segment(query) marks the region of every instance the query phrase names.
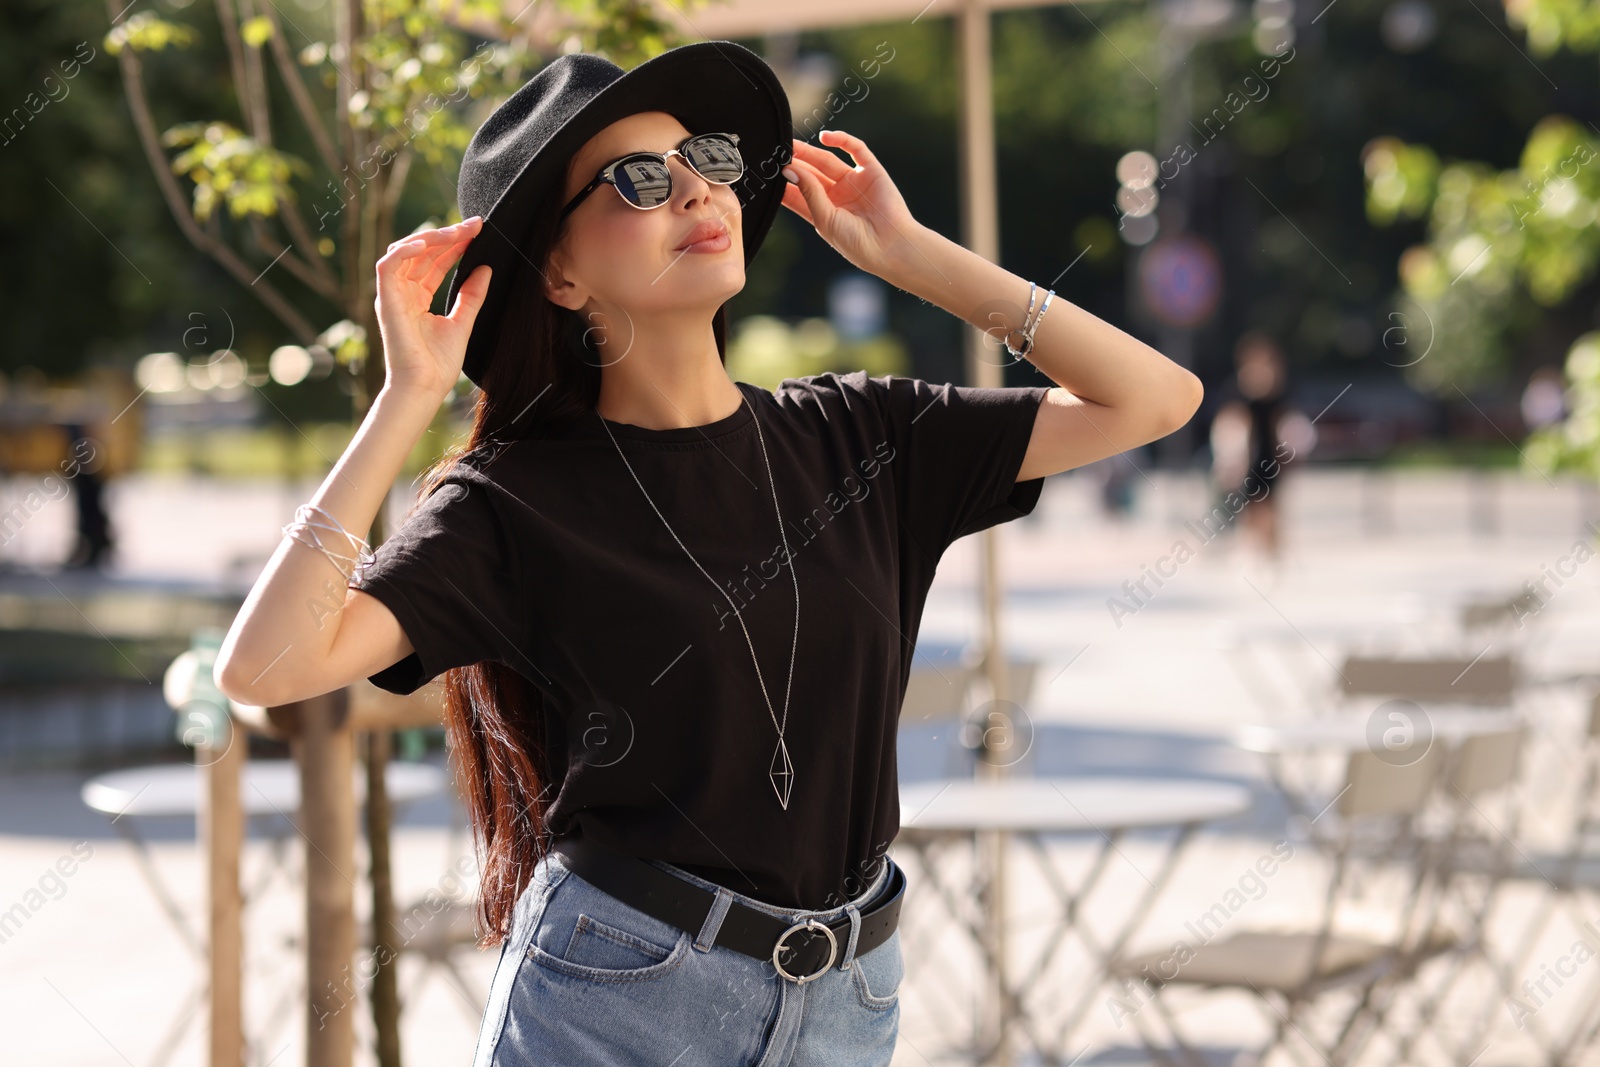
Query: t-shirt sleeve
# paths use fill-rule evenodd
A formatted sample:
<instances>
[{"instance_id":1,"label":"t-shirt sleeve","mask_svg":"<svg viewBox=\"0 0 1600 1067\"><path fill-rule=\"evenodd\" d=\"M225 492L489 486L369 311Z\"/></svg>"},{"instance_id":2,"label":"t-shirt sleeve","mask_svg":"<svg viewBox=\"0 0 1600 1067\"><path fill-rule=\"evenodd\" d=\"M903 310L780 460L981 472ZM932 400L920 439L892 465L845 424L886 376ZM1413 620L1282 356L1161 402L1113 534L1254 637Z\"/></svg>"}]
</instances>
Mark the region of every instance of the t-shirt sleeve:
<instances>
[{"instance_id":1,"label":"t-shirt sleeve","mask_svg":"<svg viewBox=\"0 0 1600 1067\"><path fill-rule=\"evenodd\" d=\"M393 613L413 647L413 653L369 678L378 687L400 694L410 693L447 670L492 659L519 668L526 656L528 625L520 594L520 574L508 533L487 487L477 481L449 479L420 502L397 530L375 550L375 560L353 587L377 598Z\"/></svg>"},{"instance_id":2,"label":"t-shirt sleeve","mask_svg":"<svg viewBox=\"0 0 1600 1067\"><path fill-rule=\"evenodd\" d=\"M860 380L875 393L884 415L889 442L894 452L889 464L895 471L901 523L925 552L938 556L956 539L1031 513L1040 498L1044 477L1017 482L1039 408L1049 387L981 387L931 383L917 378L893 375L870 378L861 372Z\"/></svg>"}]
</instances>

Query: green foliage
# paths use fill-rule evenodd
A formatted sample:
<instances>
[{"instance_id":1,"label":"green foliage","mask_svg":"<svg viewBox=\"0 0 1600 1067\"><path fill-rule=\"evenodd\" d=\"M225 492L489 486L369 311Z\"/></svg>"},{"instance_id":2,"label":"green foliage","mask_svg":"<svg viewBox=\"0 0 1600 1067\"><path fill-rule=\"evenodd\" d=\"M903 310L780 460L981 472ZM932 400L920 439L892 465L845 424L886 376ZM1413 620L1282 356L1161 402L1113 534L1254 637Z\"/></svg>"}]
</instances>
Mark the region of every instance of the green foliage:
<instances>
[{"instance_id":1,"label":"green foliage","mask_svg":"<svg viewBox=\"0 0 1600 1067\"><path fill-rule=\"evenodd\" d=\"M400 151L411 147L431 165L449 166L469 142L472 131L447 105L512 90L529 76L536 63L523 44L494 43L468 54L464 37L451 26L421 16L410 4L377 4L371 31L358 45L368 87L352 93L349 103L350 124L373 139L363 171L375 162L386 165ZM315 69L324 87L333 92L341 76L328 41L317 41L302 47L297 57L302 66Z\"/></svg>"},{"instance_id":2,"label":"green foliage","mask_svg":"<svg viewBox=\"0 0 1600 1067\"><path fill-rule=\"evenodd\" d=\"M1389 225L1399 218L1415 219L1423 216L1435 198L1439 176L1438 156L1429 147L1408 145L1394 137L1380 137L1371 142L1363 153L1362 161L1367 181L1366 209L1369 218L1378 225Z\"/></svg>"},{"instance_id":3,"label":"green foliage","mask_svg":"<svg viewBox=\"0 0 1600 1067\"><path fill-rule=\"evenodd\" d=\"M1567 419L1531 433L1525 447L1525 465L1533 471L1572 471L1600 480L1600 332L1590 332L1580 337L1568 352L1564 367L1566 396L1570 410Z\"/></svg>"},{"instance_id":4,"label":"green foliage","mask_svg":"<svg viewBox=\"0 0 1600 1067\"><path fill-rule=\"evenodd\" d=\"M194 213L201 222L208 220L220 201L227 203L231 217L240 218L252 213L268 217L276 214L279 202L292 198L291 180L294 175L309 176L312 168L304 161L263 145L226 122L183 123L163 133L162 143L170 147L193 146L172 158L173 173L189 177L194 184Z\"/></svg>"},{"instance_id":5,"label":"green foliage","mask_svg":"<svg viewBox=\"0 0 1600 1067\"><path fill-rule=\"evenodd\" d=\"M198 34L190 27L164 20L150 12L141 12L131 16L111 29L104 37L105 48L113 55L119 54L124 46L140 51L160 51L168 47L187 48L196 42Z\"/></svg>"},{"instance_id":6,"label":"green foliage","mask_svg":"<svg viewBox=\"0 0 1600 1067\"><path fill-rule=\"evenodd\" d=\"M996 21L996 54L1006 58L994 65L996 112L1008 118L996 128L997 137L1032 146L1040 130L1066 130L1079 142L1118 148L1150 140L1155 134L1157 88L1171 73L1161 67L1159 17L1146 7L1119 10L1110 4L1075 5L1067 25L1077 22L1081 34L1068 38L1048 31L1049 17L1039 11L1020 12ZM959 79L944 71L943 77L954 90L959 88Z\"/></svg>"},{"instance_id":7,"label":"green foliage","mask_svg":"<svg viewBox=\"0 0 1600 1067\"><path fill-rule=\"evenodd\" d=\"M785 378L797 378L833 371L845 373L864 368L869 375L908 374L911 370L909 352L902 341L890 333L852 341L841 338L826 318L809 317L792 326L775 316L751 315L741 320L729 345L727 364L730 377L774 390Z\"/></svg>"},{"instance_id":8,"label":"green foliage","mask_svg":"<svg viewBox=\"0 0 1600 1067\"><path fill-rule=\"evenodd\" d=\"M191 473L227 479L296 479L324 477L352 439L355 430L348 421L319 422L304 419L295 425L270 422L262 426L195 429L167 432L151 438L140 452L139 467L142 472L169 474ZM449 449L464 447L471 423L452 418L445 406L413 447L402 464L402 474L413 478L435 465Z\"/></svg>"},{"instance_id":9,"label":"green foliage","mask_svg":"<svg viewBox=\"0 0 1600 1067\"><path fill-rule=\"evenodd\" d=\"M318 337L317 342L327 347L339 364L357 369L363 364L367 354L366 332L364 328L349 320L340 320L329 327Z\"/></svg>"},{"instance_id":10,"label":"green foliage","mask_svg":"<svg viewBox=\"0 0 1600 1067\"><path fill-rule=\"evenodd\" d=\"M1478 162L1457 161L1441 165L1431 150L1387 137L1370 142L1362 156L1367 180L1367 216L1382 226L1403 218L1427 218L1427 242L1408 249L1399 261L1403 292L1429 326L1434 356L1412 368L1413 381L1426 388L1465 387L1492 379L1502 359L1506 324L1517 315L1523 296L1541 308L1558 307L1595 274L1600 264L1600 231L1595 225L1600 196L1600 143L1587 127L1563 116L1548 116L1531 131L1516 169L1502 171Z\"/></svg>"},{"instance_id":11,"label":"green foliage","mask_svg":"<svg viewBox=\"0 0 1600 1067\"><path fill-rule=\"evenodd\" d=\"M655 17L652 7L634 0L557 0L558 8L577 18L582 28L564 43L564 50L602 53L626 70L686 40L674 28L673 24ZM686 3L681 0L667 0L670 6L684 12L690 12L708 3Z\"/></svg>"},{"instance_id":12,"label":"green foliage","mask_svg":"<svg viewBox=\"0 0 1600 1067\"><path fill-rule=\"evenodd\" d=\"M1600 49L1600 4L1592 0L1506 0L1507 20L1514 26L1524 30L1531 50L1538 55L1550 55L1564 45L1574 51L1587 52Z\"/></svg>"},{"instance_id":13,"label":"green foliage","mask_svg":"<svg viewBox=\"0 0 1600 1067\"><path fill-rule=\"evenodd\" d=\"M1550 115L1533 128L1515 169L1501 171L1481 163L1459 162L1440 168L1430 151L1387 138L1371 143L1365 155L1369 217L1383 225L1401 215L1416 218L1430 205L1427 243L1407 250L1400 263L1406 295L1432 320L1443 356L1418 375L1428 381L1483 378L1487 374L1486 342L1509 315L1516 295L1522 293L1543 309L1563 303L1600 268L1600 164L1600 145L1587 126L1560 115ZM1568 417L1529 435L1522 463L1527 472L1572 471L1600 479L1600 332L1588 332L1572 344L1563 366ZM1507 21L1525 31L1531 51L1548 56L1563 46L1582 53L1600 49L1600 3L1595 0L1507 0Z\"/></svg>"},{"instance_id":14,"label":"green foliage","mask_svg":"<svg viewBox=\"0 0 1600 1067\"><path fill-rule=\"evenodd\" d=\"M272 21L263 16L257 16L246 21L241 27L241 36L245 43L253 48L259 48L268 43L272 36Z\"/></svg>"},{"instance_id":15,"label":"green foliage","mask_svg":"<svg viewBox=\"0 0 1600 1067\"><path fill-rule=\"evenodd\" d=\"M1523 462L1522 456L1514 444L1501 441L1445 440L1407 442L1395 445L1388 453L1371 462L1376 469L1410 469L1458 470L1463 469L1517 471Z\"/></svg>"},{"instance_id":16,"label":"green foliage","mask_svg":"<svg viewBox=\"0 0 1600 1067\"><path fill-rule=\"evenodd\" d=\"M329 6L293 14L265 6L233 28L250 55L242 65L232 53L208 57L213 69L229 71L228 90L210 100L236 100L242 117L186 118L159 135L173 173L188 181L193 215L214 237L231 246L258 238L239 258L262 270L254 285L281 321L265 331L268 349L282 342L285 325L304 343L313 330L335 356L342 390L352 395L367 363L372 301L369 283L376 259L388 242L423 217L427 227L457 220L453 175L475 128L491 106L524 84L545 60L530 51L511 11L491 0L361 0L358 37L342 40ZM564 47L609 53L621 65L639 62L679 42L642 0L560 0L576 27ZM150 55L208 40L193 27L141 13L116 24L102 39L109 52L128 47ZM138 93L146 95L175 71L150 61L140 67ZM297 391L288 389L288 408L309 414ZM278 57L291 54L297 66L285 77ZM488 34L477 44L463 25ZM221 216L243 225L223 229ZM308 201L313 218L300 215Z\"/></svg>"},{"instance_id":17,"label":"green foliage","mask_svg":"<svg viewBox=\"0 0 1600 1067\"><path fill-rule=\"evenodd\" d=\"M337 187L363 186L406 151L414 152L433 167L451 168L473 134L461 103L506 95L524 83L539 65L503 8L489 0L443 5L432 0L364 0L364 34L353 43L350 60L337 59L339 48L330 40L314 40L296 50L297 59L328 92L322 104L329 109L340 80L358 75L362 86L350 95L348 124L366 136L357 174L336 175ZM167 147L191 146L173 158L173 171L192 180L195 216L203 222L224 202L233 218L271 217L296 199L294 182L314 176L312 164L288 151L265 145L226 119L183 122L161 136ZM581 27L567 43L574 48L606 52L624 66L646 59L678 42L668 26L637 0L561 0L561 6L578 17ZM145 52L194 42L195 30L142 12L115 26L104 38L108 50L117 51L125 44ZM240 37L249 48L265 50L281 27L264 14L241 22ZM456 22L492 27L511 42L494 41L469 51L468 39ZM337 252L337 236L321 238L317 251L330 258ZM296 31L331 33L331 25L297 22Z\"/></svg>"}]
</instances>

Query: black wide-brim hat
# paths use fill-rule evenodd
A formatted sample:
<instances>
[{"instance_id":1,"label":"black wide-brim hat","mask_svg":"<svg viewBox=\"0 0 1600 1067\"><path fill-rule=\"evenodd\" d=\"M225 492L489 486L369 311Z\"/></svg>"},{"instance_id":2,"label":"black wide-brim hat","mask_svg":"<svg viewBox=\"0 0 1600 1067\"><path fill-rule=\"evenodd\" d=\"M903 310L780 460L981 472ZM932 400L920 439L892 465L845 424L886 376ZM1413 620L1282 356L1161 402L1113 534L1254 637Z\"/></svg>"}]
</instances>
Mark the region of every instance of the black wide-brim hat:
<instances>
[{"instance_id":1,"label":"black wide-brim hat","mask_svg":"<svg viewBox=\"0 0 1600 1067\"><path fill-rule=\"evenodd\" d=\"M568 53L549 62L491 114L470 140L459 171L458 200L462 219L483 216L484 224L454 268L445 308L453 308L461 285L479 265L491 265L491 284L468 341L463 369L468 378L479 385L492 356L498 330L520 262L528 261L523 242L537 212L560 212L566 169L573 155L596 133L621 118L644 111L664 111L676 117L690 133L736 132L747 173L732 186L739 198L744 256L747 267L779 211L785 182L779 170L792 159L792 118L788 98L774 71L758 54L731 41L703 41L668 50L627 71L603 57L587 53Z\"/></svg>"}]
</instances>

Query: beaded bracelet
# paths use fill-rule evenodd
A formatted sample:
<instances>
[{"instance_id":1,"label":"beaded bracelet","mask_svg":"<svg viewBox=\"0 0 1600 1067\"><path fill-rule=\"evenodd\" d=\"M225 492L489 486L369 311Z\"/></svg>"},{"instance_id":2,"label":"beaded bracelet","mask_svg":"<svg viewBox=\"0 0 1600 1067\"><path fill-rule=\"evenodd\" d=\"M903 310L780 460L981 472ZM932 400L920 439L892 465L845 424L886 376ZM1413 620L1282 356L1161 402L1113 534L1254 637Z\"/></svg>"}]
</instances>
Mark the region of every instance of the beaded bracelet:
<instances>
[{"instance_id":1,"label":"beaded bracelet","mask_svg":"<svg viewBox=\"0 0 1600 1067\"><path fill-rule=\"evenodd\" d=\"M317 505L304 504L296 509L294 520L283 527L283 533L291 539L321 552L339 571L347 584L361 577L374 561L373 551L366 541L346 531L336 518ZM348 547L354 547L354 556L336 550L323 543L322 532L337 533L345 539Z\"/></svg>"}]
</instances>

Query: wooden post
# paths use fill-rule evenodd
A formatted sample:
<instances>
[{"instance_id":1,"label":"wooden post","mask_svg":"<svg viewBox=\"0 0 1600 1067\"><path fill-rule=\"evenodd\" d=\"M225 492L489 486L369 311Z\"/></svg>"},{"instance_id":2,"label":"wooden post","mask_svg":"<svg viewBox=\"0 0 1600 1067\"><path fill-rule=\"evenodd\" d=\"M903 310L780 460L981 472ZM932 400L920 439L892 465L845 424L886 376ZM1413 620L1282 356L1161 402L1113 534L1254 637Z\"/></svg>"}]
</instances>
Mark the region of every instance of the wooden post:
<instances>
[{"instance_id":1,"label":"wooden post","mask_svg":"<svg viewBox=\"0 0 1600 1067\"><path fill-rule=\"evenodd\" d=\"M358 977L352 971L356 945L354 912L356 807L353 788L354 744L346 713L347 696L343 690L298 703L298 731L293 744L301 781L300 830L305 841L306 873L307 1025L306 1067L352 1067Z\"/></svg>"},{"instance_id":2,"label":"wooden post","mask_svg":"<svg viewBox=\"0 0 1600 1067\"><path fill-rule=\"evenodd\" d=\"M966 247L996 264L1000 259L998 201L993 104L990 13L987 0L966 0L955 16L962 85L960 101L960 172L963 242ZM1006 834L996 831L977 835L975 860L988 868L987 917L988 951L995 970L978 1042L993 1052L986 1060L1000 1067L1012 1064L1009 1003L1004 993L1004 977L1007 971L1006 892ZM1006 700L1006 659L1000 632L1001 589L998 562L998 530L990 528L979 533L981 613L985 638L984 656L990 700ZM1002 355L988 334L975 328L965 330L967 383L988 388L1003 387ZM979 778L1000 774L1002 768L981 759L977 770Z\"/></svg>"},{"instance_id":3,"label":"wooden post","mask_svg":"<svg viewBox=\"0 0 1600 1067\"><path fill-rule=\"evenodd\" d=\"M390 760L393 734L387 728L365 732L367 782L365 812L370 862L372 953L373 966L371 1004L379 1067L401 1067L399 1032L400 1009L397 982L398 957L394 947L395 904L393 898L390 848L391 838L391 810L386 785L386 771Z\"/></svg>"},{"instance_id":4,"label":"wooden post","mask_svg":"<svg viewBox=\"0 0 1600 1067\"><path fill-rule=\"evenodd\" d=\"M201 838L208 865L209 1039L209 1064L213 1067L243 1067L245 1047L242 1018L242 898L240 884L240 859L245 827L241 795L241 779L248 752L248 737L242 729L236 729L223 718L228 731L217 746L197 746L195 755L205 762L206 797L201 809Z\"/></svg>"}]
</instances>

